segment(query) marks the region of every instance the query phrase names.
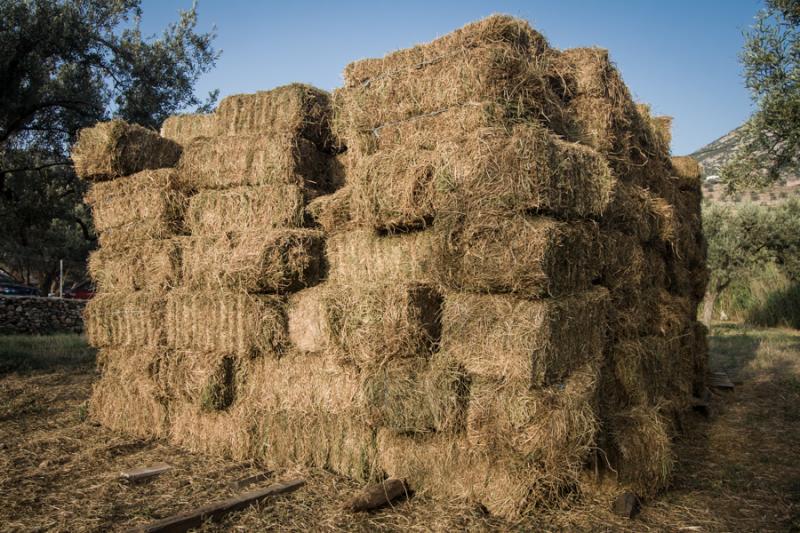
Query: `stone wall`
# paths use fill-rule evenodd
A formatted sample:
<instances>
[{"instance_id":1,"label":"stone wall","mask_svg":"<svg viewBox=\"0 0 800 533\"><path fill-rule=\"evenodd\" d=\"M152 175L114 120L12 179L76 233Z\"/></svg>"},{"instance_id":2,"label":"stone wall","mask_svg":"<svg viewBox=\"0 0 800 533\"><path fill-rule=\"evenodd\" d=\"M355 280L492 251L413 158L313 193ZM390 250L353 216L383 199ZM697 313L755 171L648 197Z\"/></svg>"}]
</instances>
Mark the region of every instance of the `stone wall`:
<instances>
[{"instance_id":1,"label":"stone wall","mask_svg":"<svg viewBox=\"0 0 800 533\"><path fill-rule=\"evenodd\" d=\"M17 333L32 334L46 334L64 332L83 332L82 312L86 302L82 300L78 300L24 296L0 296L0 334L13 334Z\"/></svg>"}]
</instances>

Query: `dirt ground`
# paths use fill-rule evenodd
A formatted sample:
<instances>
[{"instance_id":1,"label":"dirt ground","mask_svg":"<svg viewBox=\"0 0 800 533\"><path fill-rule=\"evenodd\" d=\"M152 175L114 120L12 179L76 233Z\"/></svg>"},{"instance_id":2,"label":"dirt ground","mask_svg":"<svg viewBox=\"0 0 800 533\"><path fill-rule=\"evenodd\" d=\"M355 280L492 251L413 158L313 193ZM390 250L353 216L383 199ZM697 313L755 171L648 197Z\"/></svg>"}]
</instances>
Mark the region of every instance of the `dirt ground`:
<instances>
[{"instance_id":1,"label":"dirt ground","mask_svg":"<svg viewBox=\"0 0 800 533\"><path fill-rule=\"evenodd\" d=\"M750 330L731 325L719 325L711 338L713 368L727 371L736 385L735 390L713 396L711 418L691 415L684 435L677 443L679 460L672 488L658 498L645 502L641 514L631 521L612 515L608 497L588 497L568 510L549 510L515 523L498 520L462 502L432 501L414 497L383 510L357 516L342 510L342 504L360 488L352 481L321 471L277 471L251 489L270 482L303 476L308 482L302 489L231 515L220 523L203 525L201 531L313 530L390 531L466 530L609 531L800 531L800 332L785 330ZM25 358L18 353L9 355L8 342L0 342L0 481L0 531L99 531L122 530L236 494L230 483L263 471L257 465L220 461L189 453L159 441L144 441L109 432L86 419L86 402L94 376L91 355L58 356L48 365L39 353L36 365L18 365ZM166 461L174 469L148 482L130 485L118 480L119 470Z\"/></svg>"}]
</instances>

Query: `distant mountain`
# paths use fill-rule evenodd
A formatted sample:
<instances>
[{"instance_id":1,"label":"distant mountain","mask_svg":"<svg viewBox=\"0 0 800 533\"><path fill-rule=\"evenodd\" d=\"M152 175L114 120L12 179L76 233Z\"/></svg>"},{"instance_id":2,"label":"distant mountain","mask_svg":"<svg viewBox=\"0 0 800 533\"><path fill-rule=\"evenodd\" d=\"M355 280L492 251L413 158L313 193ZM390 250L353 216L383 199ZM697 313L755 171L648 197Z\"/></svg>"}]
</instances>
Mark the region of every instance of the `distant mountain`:
<instances>
[{"instance_id":1,"label":"distant mountain","mask_svg":"<svg viewBox=\"0 0 800 533\"><path fill-rule=\"evenodd\" d=\"M703 167L705 177L718 175L722 167L732 159L741 143L740 136L742 125L691 154L690 155L700 162Z\"/></svg>"},{"instance_id":2,"label":"distant mountain","mask_svg":"<svg viewBox=\"0 0 800 533\"><path fill-rule=\"evenodd\" d=\"M733 158L741 143L741 126L728 133L691 154L703 166L703 173L706 180L703 187L704 198L711 201L729 203L755 203L767 205L781 202L793 197L800 197L800 176L790 173L784 173L782 181L763 190L753 191L745 191L732 195L726 194L725 186L717 182L713 177L719 175L721 168Z\"/></svg>"}]
</instances>

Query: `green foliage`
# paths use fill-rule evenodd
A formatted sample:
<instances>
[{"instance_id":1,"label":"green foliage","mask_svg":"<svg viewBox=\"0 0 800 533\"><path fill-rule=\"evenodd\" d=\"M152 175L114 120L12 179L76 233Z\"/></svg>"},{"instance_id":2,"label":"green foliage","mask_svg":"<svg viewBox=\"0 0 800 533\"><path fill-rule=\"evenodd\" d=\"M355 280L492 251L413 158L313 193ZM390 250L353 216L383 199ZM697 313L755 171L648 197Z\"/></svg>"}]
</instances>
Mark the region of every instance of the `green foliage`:
<instances>
[{"instance_id":1,"label":"green foliage","mask_svg":"<svg viewBox=\"0 0 800 533\"><path fill-rule=\"evenodd\" d=\"M734 160L722 170L723 179L733 188L765 186L780 179L782 171L791 170L797 172L800 168L800 65L800 0L766 0L767 7L758 14L755 24L747 34L741 58L744 69L745 82L758 109L743 129L743 145Z\"/></svg>"},{"instance_id":2,"label":"green foliage","mask_svg":"<svg viewBox=\"0 0 800 533\"><path fill-rule=\"evenodd\" d=\"M67 368L85 369L92 366L95 361L95 350L87 345L85 336L77 334L55 334L51 335L0 335L0 375L5 373L35 370L57 370Z\"/></svg>"},{"instance_id":3,"label":"green foliage","mask_svg":"<svg viewBox=\"0 0 800 533\"><path fill-rule=\"evenodd\" d=\"M57 258L66 258L69 264L82 265L94 239L90 215L81 202L86 185L76 178L67 155L80 129L115 116L156 129L166 117L188 107L207 109L216 101L216 91L202 101L193 91L198 78L213 67L219 54L212 48L213 33L196 33L197 7L181 13L178 21L169 25L158 38L145 38L139 29L140 0L7 0L0 3L0 109L0 247L0 266L24 278L32 274L41 282L43 291L58 268Z\"/></svg>"}]
</instances>

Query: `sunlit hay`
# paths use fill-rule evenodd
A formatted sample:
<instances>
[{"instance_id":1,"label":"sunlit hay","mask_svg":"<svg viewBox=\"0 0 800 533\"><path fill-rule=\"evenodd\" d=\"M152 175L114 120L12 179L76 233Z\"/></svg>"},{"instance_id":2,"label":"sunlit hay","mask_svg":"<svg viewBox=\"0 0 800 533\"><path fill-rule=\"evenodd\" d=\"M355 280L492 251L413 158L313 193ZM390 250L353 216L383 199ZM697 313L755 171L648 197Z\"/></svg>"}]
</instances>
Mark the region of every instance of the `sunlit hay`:
<instances>
[{"instance_id":1,"label":"sunlit hay","mask_svg":"<svg viewBox=\"0 0 800 533\"><path fill-rule=\"evenodd\" d=\"M335 144L330 133L330 105L328 93L308 85L294 83L267 91L229 96L223 99L216 110L219 135L240 135L272 133L286 135L292 138L304 138L310 141L323 151L330 151Z\"/></svg>"},{"instance_id":2,"label":"sunlit hay","mask_svg":"<svg viewBox=\"0 0 800 533\"><path fill-rule=\"evenodd\" d=\"M290 340L294 348L303 353L321 353L327 349L330 333L327 329L327 322L325 318L324 299L324 293L327 289L327 283L323 283L289 295L287 315L288 319L288 331Z\"/></svg>"},{"instance_id":3,"label":"sunlit hay","mask_svg":"<svg viewBox=\"0 0 800 533\"><path fill-rule=\"evenodd\" d=\"M280 187L265 186L257 187L237 187L225 190L204 190L191 197L186 213L186 225L194 235L219 235L229 232L238 232L248 228L250 232L257 228L265 229L291 227L303 227L304 203L302 191L297 185L284 185Z\"/></svg>"},{"instance_id":4,"label":"sunlit hay","mask_svg":"<svg viewBox=\"0 0 800 533\"><path fill-rule=\"evenodd\" d=\"M358 61L347 66L344 73L345 86L335 94L335 130L347 142L353 133L369 131L384 125L474 102L489 100L505 106L505 116L533 118L548 121L559 107L558 99L553 93L547 80L548 45L542 36L531 29L527 22L509 16L493 16L466 26L430 43L395 52L383 58Z\"/></svg>"},{"instance_id":5,"label":"sunlit hay","mask_svg":"<svg viewBox=\"0 0 800 533\"><path fill-rule=\"evenodd\" d=\"M231 289L252 293L283 293L295 291L314 284L324 275L324 262L323 237L320 231L305 229L288 229L262 230L255 232L250 229L238 234L228 234L215 237L187 237L183 257L183 282L188 287L203 290Z\"/></svg>"},{"instance_id":6,"label":"sunlit hay","mask_svg":"<svg viewBox=\"0 0 800 533\"><path fill-rule=\"evenodd\" d=\"M87 304L84 311L84 325L89 344L98 348L115 347L153 347L164 344L164 297L161 291L137 291L129 293L100 293L93 297Z\"/></svg>"},{"instance_id":7,"label":"sunlit hay","mask_svg":"<svg viewBox=\"0 0 800 533\"><path fill-rule=\"evenodd\" d=\"M287 323L284 298L275 296L260 296L221 290L213 292L198 292L185 289L171 291L167 297L164 320L168 347L179 350L218 352L241 356L263 355L277 357L281 355L288 345Z\"/></svg>"},{"instance_id":8,"label":"sunlit hay","mask_svg":"<svg viewBox=\"0 0 800 533\"><path fill-rule=\"evenodd\" d=\"M612 198L601 219L601 225L605 228L610 228L634 235L642 242L651 242L657 240L668 242L674 241L677 230L676 226L678 222L675 217L674 208L662 198L637 185L617 181L612 194Z\"/></svg>"},{"instance_id":9,"label":"sunlit hay","mask_svg":"<svg viewBox=\"0 0 800 533\"><path fill-rule=\"evenodd\" d=\"M368 423L375 428L386 427L405 434L442 433L456 433L464 430L467 402L469 398L471 380L463 366L444 354L434 354L430 361L415 359L392 360L363 368L360 373L359 403Z\"/></svg>"},{"instance_id":10,"label":"sunlit hay","mask_svg":"<svg viewBox=\"0 0 800 533\"><path fill-rule=\"evenodd\" d=\"M598 225L590 221L575 221L565 222L546 217L515 216L476 217L471 220L460 221L455 217L440 224L446 237L443 250L444 260L440 262L439 276L448 287L475 292L513 293L523 297L537 298L542 296L574 293L585 289L600 276L601 264Z\"/></svg>"},{"instance_id":11,"label":"sunlit hay","mask_svg":"<svg viewBox=\"0 0 800 533\"><path fill-rule=\"evenodd\" d=\"M640 103L636 105L639 112L649 124L652 132L656 147L662 154L670 155L671 150L672 133L671 132L673 117L667 116L653 116L649 104Z\"/></svg>"},{"instance_id":12,"label":"sunlit hay","mask_svg":"<svg viewBox=\"0 0 800 533\"><path fill-rule=\"evenodd\" d=\"M518 125L510 132L492 128L439 142L434 150L423 150L413 147L382 151L361 160L348 175L352 189L351 212L358 223L380 229L423 227L435 218L439 211L502 213L513 211L532 211L582 217L602 214L610 200L614 180L604 159L589 148L560 140L542 127L534 124Z\"/></svg>"},{"instance_id":13,"label":"sunlit hay","mask_svg":"<svg viewBox=\"0 0 800 533\"><path fill-rule=\"evenodd\" d=\"M355 228L352 219L350 205L351 192L351 187L344 187L331 194L322 195L309 202L306 206L305 211L307 217L313 225L319 227L326 233L331 234Z\"/></svg>"},{"instance_id":14,"label":"sunlit hay","mask_svg":"<svg viewBox=\"0 0 800 533\"><path fill-rule=\"evenodd\" d=\"M689 156L673 156L671 159L671 173L673 178L677 180L677 185L679 189L694 192L702 197L701 187L702 183L703 170L699 162L695 159Z\"/></svg>"},{"instance_id":15,"label":"sunlit hay","mask_svg":"<svg viewBox=\"0 0 800 533\"><path fill-rule=\"evenodd\" d=\"M86 196L85 200L92 208L94 226L101 234L106 231L118 229L122 233L128 230L147 238L165 238L181 232L183 228L183 218L187 202L187 195L178 182L176 172L172 169L162 169L145 171L123 178L93 184Z\"/></svg>"},{"instance_id":16,"label":"sunlit hay","mask_svg":"<svg viewBox=\"0 0 800 533\"><path fill-rule=\"evenodd\" d=\"M332 190L329 175L328 155L320 152L312 142L278 133L255 135L227 136L196 139L185 149L179 165L180 178L189 186L196 188L225 188L245 185L277 187L289 184L299 186L309 197Z\"/></svg>"},{"instance_id":17,"label":"sunlit hay","mask_svg":"<svg viewBox=\"0 0 800 533\"><path fill-rule=\"evenodd\" d=\"M548 387L531 389L527 381L510 380L476 379L471 388L467 419L467 439L471 447L491 453L523 457L527 461L538 464L541 471L538 476L556 479L570 479L575 483L595 446L599 429L598 410L598 370L601 360L597 358L574 372L561 383Z\"/></svg>"},{"instance_id":18,"label":"sunlit hay","mask_svg":"<svg viewBox=\"0 0 800 533\"><path fill-rule=\"evenodd\" d=\"M667 487L675 462L669 431L669 423L660 412L659 406L638 406L615 414L610 420L610 431L613 447L609 452L609 457L621 483L628 485L638 494L645 497L652 496Z\"/></svg>"},{"instance_id":19,"label":"sunlit hay","mask_svg":"<svg viewBox=\"0 0 800 533\"><path fill-rule=\"evenodd\" d=\"M162 125L160 133L162 137L172 140L185 148L194 140L201 137L212 137L217 135L217 119L214 113L208 114L186 114L171 116L166 119Z\"/></svg>"},{"instance_id":20,"label":"sunlit hay","mask_svg":"<svg viewBox=\"0 0 800 533\"><path fill-rule=\"evenodd\" d=\"M88 261L88 271L100 292L121 292L141 290L167 290L178 285L180 278L182 244L187 237L177 237L172 239L128 241L109 248L102 247L90 253Z\"/></svg>"},{"instance_id":21,"label":"sunlit hay","mask_svg":"<svg viewBox=\"0 0 800 533\"><path fill-rule=\"evenodd\" d=\"M440 234L432 230L393 234L382 236L369 229L360 229L338 233L329 237L326 243L326 249L329 266L329 279L344 287L358 286L370 282L406 282L433 283L435 279L434 273L443 268L438 265L441 260L442 247Z\"/></svg>"},{"instance_id":22,"label":"sunlit hay","mask_svg":"<svg viewBox=\"0 0 800 533\"><path fill-rule=\"evenodd\" d=\"M107 348L102 350L103 367L100 379L95 382L89 404L89 413L91 418L108 428L142 438L155 438L164 437L167 432L167 410L159 394L155 378L158 362L163 355L163 350L138 346L122 348Z\"/></svg>"},{"instance_id":23,"label":"sunlit hay","mask_svg":"<svg viewBox=\"0 0 800 533\"><path fill-rule=\"evenodd\" d=\"M569 474L553 476L546 472L538 462L509 454L501 454L471 448L465 439L447 435L435 435L423 437L402 435L387 429L381 429L378 434L377 440L379 463L388 476L406 480L417 497L426 497L441 500L464 500L482 505L490 514L511 519L518 518L529 513L537 506L556 506L576 489L575 481Z\"/></svg>"},{"instance_id":24,"label":"sunlit hay","mask_svg":"<svg viewBox=\"0 0 800 533\"><path fill-rule=\"evenodd\" d=\"M324 297L324 310L332 348L336 350L339 358L363 368L400 358L427 358L437 349L441 336L441 316L442 296L434 287L424 284L395 281L387 281L382 283L366 283L356 286L344 286L333 283L329 284Z\"/></svg>"},{"instance_id":25,"label":"sunlit hay","mask_svg":"<svg viewBox=\"0 0 800 533\"><path fill-rule=\"evenodd\" d=\"M134 124L129 124L121 120L115 120L108 122L101 122L92 127L82 129L79 133L77 142L73 147L71 155L77 176L94 181L104 181L150 169L174 167L178 161L181 153L181 147L171 140L160 137L158 133Z\"/></svg>"},{"instance_id":26,"label":"sunlit hay","mask_svg":"<svg viewBox=\"0 0 800 533\"><path fill-rule=\"evenodd\" d=\"M475 294L451 292L446 293L442 323L442 351L463 365L472 374L483 378L516 380L535 387L548 386L561 382L574 369L600 357L604 346L609 292L601 287L577 295L558 299L524 300L508 295Z\"/></svg>"},{"instance_id":27,"label":"sunlit hay","mask_svg":"<svg viewBox=\"0 0 800 533\"><path fill-rule=\"evenodd\" d=\"M155 377L159 390L159 394L173 404L177 402L188 402L206 412L226 410L234 403L246 378L248 361L225 353L178 350L171 350L160 360Z\"/></svg>"}]
</instances>

